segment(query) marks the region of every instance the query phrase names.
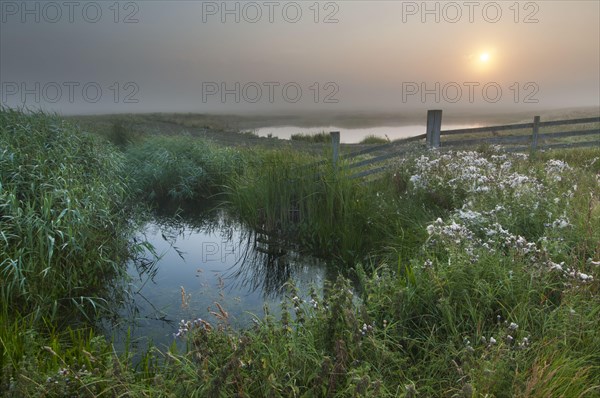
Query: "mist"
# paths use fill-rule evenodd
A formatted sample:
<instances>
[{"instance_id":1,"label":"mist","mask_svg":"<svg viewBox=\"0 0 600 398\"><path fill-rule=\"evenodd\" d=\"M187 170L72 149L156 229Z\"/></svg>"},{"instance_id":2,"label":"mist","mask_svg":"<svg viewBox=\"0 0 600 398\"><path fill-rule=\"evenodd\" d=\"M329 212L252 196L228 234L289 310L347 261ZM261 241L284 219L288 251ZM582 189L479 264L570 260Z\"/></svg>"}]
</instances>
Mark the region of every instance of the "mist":
<instances>
[{"instance_id":1,"label":"mist","mask_svg":"<svg viewBox=\"0 0 600 398\"><path fill-rule=\"evenodd\" d=\"M499 113L582 107L600 107L600 3L588 1L524 2L415 2L365 1L339 2L191 2L177 1L127 2L1 2L0 47L1 105L12 107L41 108L66 114L165 112L230 113L388 112L420 112L435 108L465 113Z\"/></svg>"}]
</instances>

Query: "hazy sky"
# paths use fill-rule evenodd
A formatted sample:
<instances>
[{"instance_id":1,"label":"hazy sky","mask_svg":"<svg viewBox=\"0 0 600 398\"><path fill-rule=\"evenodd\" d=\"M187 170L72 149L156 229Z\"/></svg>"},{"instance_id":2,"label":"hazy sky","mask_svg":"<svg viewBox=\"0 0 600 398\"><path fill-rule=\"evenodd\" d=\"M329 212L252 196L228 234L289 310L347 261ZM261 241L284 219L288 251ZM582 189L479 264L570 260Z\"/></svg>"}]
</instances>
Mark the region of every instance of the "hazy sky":
<instances>
[{"instance_id":1,"label":"hazy sky","mask_svg":"<svg viewBox=\"0 0 600 398\"><path fill-rule=\"evenodd\" d=\"M68 113L148 112L153 111L212 112L254 112L324 110L396 111L438 109L458 109L488 112L586 106L600 106L600 2L596 1L469 1L445 2L369 1L226 2L176 1L96 1L4 1L0 2L0 99L3 105L38 107Z\"/></svg>"}]
</instances>

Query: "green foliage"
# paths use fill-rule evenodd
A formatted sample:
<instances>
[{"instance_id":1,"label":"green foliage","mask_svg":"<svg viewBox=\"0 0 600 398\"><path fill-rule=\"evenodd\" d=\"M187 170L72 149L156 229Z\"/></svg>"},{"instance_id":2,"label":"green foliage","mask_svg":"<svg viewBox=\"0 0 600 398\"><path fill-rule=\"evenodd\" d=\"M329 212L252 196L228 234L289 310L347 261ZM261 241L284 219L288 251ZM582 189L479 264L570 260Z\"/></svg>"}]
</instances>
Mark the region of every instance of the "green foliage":
<instances>
[{"instance_id":1,"label":"green foliage","mask_svg":"<svg viewBox=\"0 0 600 398\"><path fill-rule=\"evenodd\" d=\"M338 259L348 264L363 260L370 255L381 254L389 249L392 244L396 246L395 252L405 255L415 251L425 241L424 223L440 212L439 208L427 209L414 200L399 197L387 181L363 185L362 180L349 178L350 172L342 165L334 170L332 165L315 165L315 158L292 151L280 151L262 152L243 173L237 175L230 183L226 192L229 205L241 218L256 228L289 237L314 253L323 257Z\"/></svg>"},{"instance_id":2,"label":"green foliage","mask_svg":"<svg viewBox=\"0 0 600 398\"><path fill-rule=\"evenodd\" d=\"M380 180L367 182L350 178L343 166L315 165L316 157L289 150L235 151L189 137L157 137L128 146L124 156L55 117L38 113L30 115L2 109L0 121L0 396L143 396L172 397L239 396L413 397L417 396L496 397L597 396L600 391L600 273L600 190L598 150L542 152L533 157L505 155L488 146L484 152L418 153L400 162ZM178 353L175 343L167 353L150 347L134 367L129 347L119 355L107 341L78 320L83 312L90 319L117 289L109 289L123 272L122 264L136 248L127 246L127 202L141 198L152 201L198 200L221 192L228 208L255 227L287 236L318 254L343 260L355 284L340 276L335 283L327 283L323 291L300 292L288 283L278 320L267 310L251 329L232 330L225 308L211 313L215 321L197 320L182 323L180 333L187 342L187 350ZM128 177L135 195L128 195Z\"/></svg>"},{"instance_id":3,"label":"green foliage","mask_svg":"<svg viewBox=\"0 0 600 398\"><path fill-rule=\"evenodd\" d=\"M259 137L255 130L244 130L246 131L241 131L237 134L239 134L248 138L259 138Z\"/></svg>"},{"instance_id":4,"label":"green foliage","mask_svg":"<svg viewBox=\"0 0 600 398\"><path fill-rule=\"evenodd\" d=\"M148 396L153 393L152 378L158 369L155 359L149 359L148 353L142 357L146 360L144 367L136 370L130 354L117 355L109 342L89 328L75 329L67 328L61 331L51 330L43 335L36 330L34 319L28 316L13 318L4 306L0 311L0 394L4 397L28 397L32 396L59 397L73 396L90 398L104 395L115 396Z\"/></svg>"},{"instance_id":5,"label":"green foliage","mask_svg":"<svg viewBox=\"0 0 600 398\"><path fill-rule=\"evenodd\" d=\"M128 172L133 182L132 188L137 196L152 202L181 201L192 201L209 197L221 191L222 187L233 173L242 169L243 163L239 152L235 150L216 146L205 140L185 136L171 137L158 136L146 139L143 143L130 147L126 152Z\"/></svg>"},{"instance_id":6,"label":"green foliage","mask_svg":"<svg viewBox=\"0 0 600 398\"><path fill-rule=\"evenodd\" d=\"M331 143L331 138L329 133L323 132L313 134L309 134L299 133L291 135L290 139L294 141L302 141L312 143Z\"/></svg>"},{"instance_id":7,"label":"green foliage","mask_svg":"<svg viewBox=\"0 0 600 398\"><path fill-rule=\"evenodd\" d=\"M129 145L133 142L138 139L137 135L133 132L130 126L126 125L123 121L118 120L114 121L108 134L108 138L113 144L122 149L126 148Z\"/></svg>"},{"instance_id":8,"label":"green foliage","mask_svg":"<svg viewBox=\"0 0 600 398\"><path fill-rule=\"evenodd\" d=\"M373 135L368 135L360 141L360 144L385 144L389 142L389 139L384 138Z\"/></svg>"},{"instance_id":9,"label":"green foliage","mask_svg":"<svg viewBox=\"0 0 600 398\"><path fill-rule=\"evenodd\" d=\"M46 317L55 321L73 320L91 316L107 306L106 297L110 290L110 281L125 273L120 262L127 257L127 215L123 203L127 196L122 157L110 147L93 137L84 134L58 117L40 113L26 114L3 108L0 112L0 300L8 305L13 311L25 314L35 313L37 318Z\"/></svg>"}]
</instances>

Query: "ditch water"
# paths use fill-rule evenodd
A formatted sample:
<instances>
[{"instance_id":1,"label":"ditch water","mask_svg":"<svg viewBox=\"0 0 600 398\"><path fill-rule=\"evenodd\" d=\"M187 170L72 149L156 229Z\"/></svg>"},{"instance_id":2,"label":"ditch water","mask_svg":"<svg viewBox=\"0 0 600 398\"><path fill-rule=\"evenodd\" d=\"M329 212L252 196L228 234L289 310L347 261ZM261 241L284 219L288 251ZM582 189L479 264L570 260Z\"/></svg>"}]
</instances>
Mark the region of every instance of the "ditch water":
<instances>
[{"instance_id":1,"label":"ditch water","mask_svg":"<svg viewBox=\"0 0 600 398\"><path fill-rule=\"evenodd\" d=\"M230 326L238 328L250 325L254 316L262 318L264 314L264 305L268 305L273 314L278 314L283 291L282 286L291 279L301 292L308 294L311 285L320 290L328 277L326 263L304 254L265 234L256 232L230 217L222 210L216 210L189 217L157 217L143 227L136 240L149 242L158 258L156 262L138 261L129 265L131 301L122 311L122 320L118 328L113 328L109 334L117 347L122 347L128 334L131 341L143 347L148 340L161 348L172 344L180 321L201 318L214 324L217 320L209 311L218 312L217 302L228 312ZM153 259L152 249L148 248L140 258Z\"/></svg>"}]
</instances>

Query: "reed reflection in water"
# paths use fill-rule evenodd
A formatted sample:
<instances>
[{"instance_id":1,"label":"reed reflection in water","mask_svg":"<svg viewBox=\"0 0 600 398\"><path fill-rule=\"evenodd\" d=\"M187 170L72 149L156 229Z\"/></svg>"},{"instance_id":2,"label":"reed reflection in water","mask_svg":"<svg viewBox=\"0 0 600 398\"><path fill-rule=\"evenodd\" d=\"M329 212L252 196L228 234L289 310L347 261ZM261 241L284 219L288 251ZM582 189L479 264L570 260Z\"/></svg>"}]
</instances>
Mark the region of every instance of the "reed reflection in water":
<instances>
[{"instance_id":1,"label":"reed reflection in water","mask_svg":"<svg viewBox=\"0 0 600 398\"><path fill-rule=\"evenodd\" d=\"M130 289L134 302L127 315L135 320L132 336L150 338L156 343L168 345L173 341L172 333L180 319L210 319L209 310L214 310L217 302L228 311L232 327L245 327L252 321L252 314L262 318L264 304L268 305L272 313L277 313L286 281L291 281L303 292L308 292L311 286L321 289L325 281L334 270L322 261L301 252L293 245L275 236L251 230L221 209L192 216L157 216L144 226L137 237L138 241L146 241L150 244L138 260L129 265L129 273L132 278ZM157 255L157 261L149 261Z\"/></svg>"}]
</instances>

